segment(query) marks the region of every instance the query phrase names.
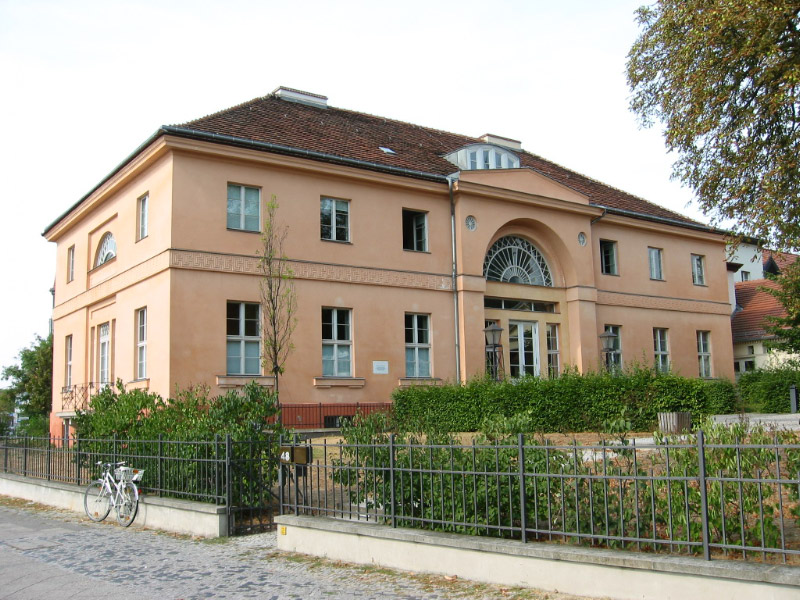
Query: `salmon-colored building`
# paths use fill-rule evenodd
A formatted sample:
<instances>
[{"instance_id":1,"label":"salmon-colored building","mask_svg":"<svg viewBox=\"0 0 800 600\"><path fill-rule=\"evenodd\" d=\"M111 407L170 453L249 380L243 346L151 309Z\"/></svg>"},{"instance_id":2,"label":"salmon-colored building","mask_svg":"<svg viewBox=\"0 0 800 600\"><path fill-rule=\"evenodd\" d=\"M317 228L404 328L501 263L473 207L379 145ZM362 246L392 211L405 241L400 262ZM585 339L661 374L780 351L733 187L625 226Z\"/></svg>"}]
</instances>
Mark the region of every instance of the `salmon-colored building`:
<instances>
[{"instance_id":1,"label":"salmon-colored building","mask_svg":"<svg viewBox=\"0 0 800 600\"><path fill-rule=\"evenodd\" d=\"M473 138L328 106L325 97L281 87L269 95L182 125L161 127L123 163L47 228L44 237L57 244L52 434L63 435L75 410L100 386L120 379L127 388L145 388L169 397L177 387L206 383L216 392L254 380L272 387L271 367L262 365L258 252L266 205L274 194L278 201L277 222L289 228L284 250L294 274L298 318L280 387L282 403L384 403L397 386L464 380L486 372L485 326L499 324L503 376L552 375L569 366L585 371L633 362L652 364L689 376L732 377L733 367L725 240L720 233L685 217L526 152L517 141L493 135ZM607 331L615 334L613 351L603 354L599 336Z\"/></svg>"}]
</instances>

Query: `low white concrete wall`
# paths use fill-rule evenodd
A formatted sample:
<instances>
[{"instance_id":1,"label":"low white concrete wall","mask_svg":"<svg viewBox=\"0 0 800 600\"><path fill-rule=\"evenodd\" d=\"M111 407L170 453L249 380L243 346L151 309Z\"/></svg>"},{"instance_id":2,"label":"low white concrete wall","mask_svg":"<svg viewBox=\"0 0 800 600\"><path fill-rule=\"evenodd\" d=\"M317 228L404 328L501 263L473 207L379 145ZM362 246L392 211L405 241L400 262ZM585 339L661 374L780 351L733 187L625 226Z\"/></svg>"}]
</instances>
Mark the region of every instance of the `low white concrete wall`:
<instances>
[{"instance_id":1,"label":"low white concrete wall","mask_svg":"<svg viewBox=\"0 0 800 600\"><path fill-rule=\"evenodd\" d=\"M139 509L134 525L173 532L206 537L223 537L228 535L228 521L225 507L196 502L142 495L140 498ZM74 485L22 477L9 474L0 474L0 494L24 499L84 514L83 498L85 488ZM114 519L113 511L108 518Z\"/></svg>"},{"instance_id":2,"label":"low white concrete wall","mask_svg":"<svg viewBox=\"0 0 800 600\"><path fill-rule=\"evenodd\" d=\"M276 517L278 549L362 564L373 564L410 571L454 575L467 579L503 585L523 586L588 596L632 600L709 600L713 599L738 600L797 600L800 596L800 568L731 561L705 561L695 558L627 552L500 540L399 528L319 517L286 515Z\"/></svg>"}]
</instances>

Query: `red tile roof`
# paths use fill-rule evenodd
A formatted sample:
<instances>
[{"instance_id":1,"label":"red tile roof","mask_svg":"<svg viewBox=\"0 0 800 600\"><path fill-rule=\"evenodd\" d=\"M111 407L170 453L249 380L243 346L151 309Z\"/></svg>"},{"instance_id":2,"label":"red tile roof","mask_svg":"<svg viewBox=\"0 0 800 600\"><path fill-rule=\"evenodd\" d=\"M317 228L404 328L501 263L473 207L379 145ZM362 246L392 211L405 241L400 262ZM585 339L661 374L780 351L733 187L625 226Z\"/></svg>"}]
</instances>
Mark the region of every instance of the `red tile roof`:
<instances>
[{"instance_id":1,"label":"red tile roof","mask_svg":"<svg viewBox=\"0 0 800 600\"><path fill-rule=\"evenodd\" d=\"M736 304L742 308L732 316L732 326L733 342L753 341L775 336L768 335L764 329L766 316L785 316L784 308L776 298L761 288L770 288L774 289L778 287L777 282L768 279L735 283Z\"/></svg>"},{"instance_id":2,"label":"red tile roof","mask_svg":"<svg viewBox=\"0 0 800 600\"><path fill-rule=\"evenodd\" d=\"M378 167L398 168L445 177L459 169L445 159L445 155L471 144L483 143L481 139L447 132L353 111L331 107L325 108L287 101L271 94L183 124L179 128L208 134L225 136L265 144L272 144L351 160L364 161ZM522 166L528 167L587 196L593 205L636 213L642 216L673 220L691 226L705 226L682 215L568 169L531 153L516 150ZM396 154L385 153L379 147L391 148Z\"/></svg>"},{"instance_id":3,"label":"red tile roof","mask_svg":"<svg viewBox=\"0 0 800 600\"><path fill-rule=\"evenodd\" d=\"M763 254L762 261L763 266L766 267L771 257L772 258L780 271L783 272L787 266L791 265L798 259L798 255L770 250L765 250Z\"/></svg>"}]
</instances>

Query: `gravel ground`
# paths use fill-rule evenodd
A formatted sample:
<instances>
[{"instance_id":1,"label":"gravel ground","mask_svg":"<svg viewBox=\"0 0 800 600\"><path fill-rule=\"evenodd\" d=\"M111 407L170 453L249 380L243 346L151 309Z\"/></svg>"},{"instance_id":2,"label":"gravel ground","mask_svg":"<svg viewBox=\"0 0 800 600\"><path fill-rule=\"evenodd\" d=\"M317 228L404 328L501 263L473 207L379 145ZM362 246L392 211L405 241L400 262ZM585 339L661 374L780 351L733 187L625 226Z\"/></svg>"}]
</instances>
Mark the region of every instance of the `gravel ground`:
<instances>
[{"instance_id":1,"label":"gravel ground","mask_svg":"<svg viewBox=\"0 0 800 600\"><path fill-rule=\"evenodd\" d=\"M580 600L577 596L526 589L490 586L453 578L404 573L375 567L364 567L280 552L276 548L275 533L214 540L205 540L136 528L123 529L110 520L99 524L91 523L82 515L0 496L0 600L32 600L42 598L112 598L116 600L261 599L410 599L429 600L467 598L485 599Z\"/></svg>"}]
</instances>

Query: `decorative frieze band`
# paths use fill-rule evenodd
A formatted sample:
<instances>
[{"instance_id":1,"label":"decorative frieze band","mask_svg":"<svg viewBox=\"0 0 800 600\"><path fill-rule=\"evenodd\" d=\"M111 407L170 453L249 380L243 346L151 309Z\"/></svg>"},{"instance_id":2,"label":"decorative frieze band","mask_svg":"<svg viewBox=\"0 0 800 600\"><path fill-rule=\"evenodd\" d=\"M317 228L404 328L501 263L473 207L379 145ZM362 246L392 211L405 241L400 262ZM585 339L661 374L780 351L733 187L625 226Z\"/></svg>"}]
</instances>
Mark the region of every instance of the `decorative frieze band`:
<instances>
[{"instance_id":1,"label":"decorative frieze band","mask_svg":"<svg viewBox=\"0 0 800 600\"><path fill-rule=\"evenodd\" d=\"M397 287L436 290L452 290L452 282L450 276L406 271L320 263L315 262L288 261L296 279L317 280ZM244 274L260 274L258 257L185 250L170 250L170 267L177 268Z\"/></svg>"},{"instance_id":2,"label":"decorative frieze band","mask_svg":"<svg viewBox=\"0 0 800 600\"><path fill-rule=\"evenodd\" d=\"M602 305L621 306L637 308L666 310L682 312L729 315L732 307L728 303L713 301L702 301L668 297L662 297L638 294L623 293L598 290L597 297L597 304Z\"/></svg>"}]
</instances>

